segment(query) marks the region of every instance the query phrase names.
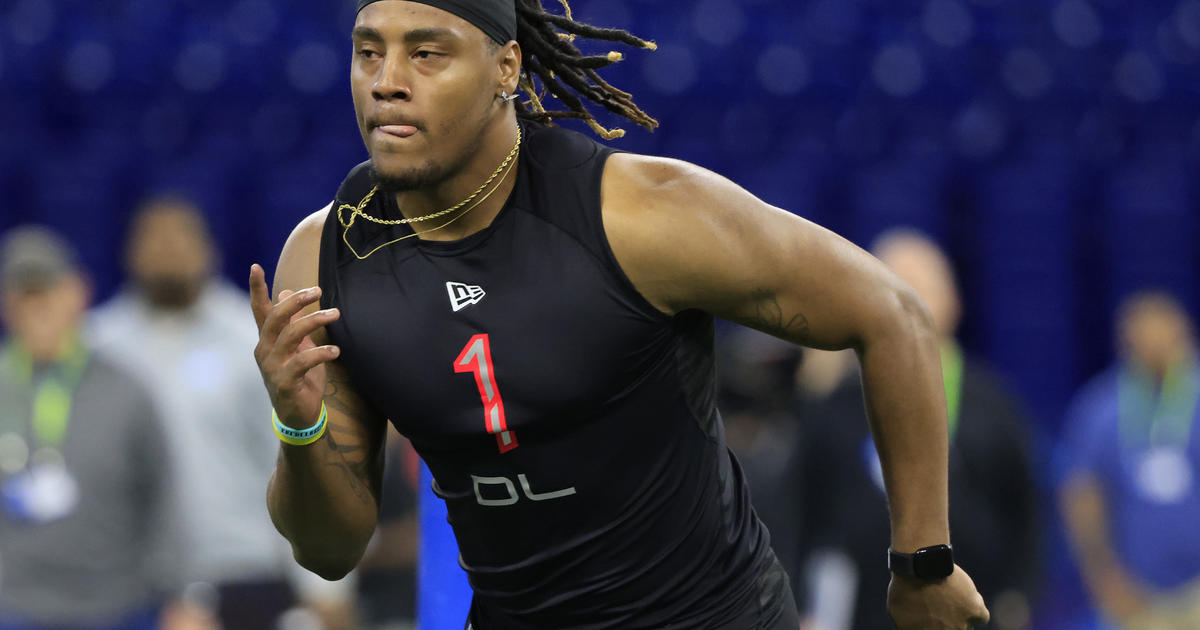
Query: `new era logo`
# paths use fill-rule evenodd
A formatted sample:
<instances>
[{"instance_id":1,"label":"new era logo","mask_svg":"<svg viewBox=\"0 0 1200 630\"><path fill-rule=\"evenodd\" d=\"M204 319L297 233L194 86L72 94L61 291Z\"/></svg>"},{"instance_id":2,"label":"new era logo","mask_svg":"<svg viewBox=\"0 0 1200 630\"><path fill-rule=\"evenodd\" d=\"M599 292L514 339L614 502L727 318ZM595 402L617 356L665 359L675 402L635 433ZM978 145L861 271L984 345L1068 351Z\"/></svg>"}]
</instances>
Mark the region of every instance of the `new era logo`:
<instances>
[{"instance_id":1,"label":"new era logo","mask_svg":"<svg viewBox=\"0 0 1200 630\"><path fill-rule=\"evenodd\" d=\"M477 286L454 282L447 282L446 285L453 312L457 312L468 306L478 303L485 297L485 292L481 287Z\"/></svg>"}]
</instances>

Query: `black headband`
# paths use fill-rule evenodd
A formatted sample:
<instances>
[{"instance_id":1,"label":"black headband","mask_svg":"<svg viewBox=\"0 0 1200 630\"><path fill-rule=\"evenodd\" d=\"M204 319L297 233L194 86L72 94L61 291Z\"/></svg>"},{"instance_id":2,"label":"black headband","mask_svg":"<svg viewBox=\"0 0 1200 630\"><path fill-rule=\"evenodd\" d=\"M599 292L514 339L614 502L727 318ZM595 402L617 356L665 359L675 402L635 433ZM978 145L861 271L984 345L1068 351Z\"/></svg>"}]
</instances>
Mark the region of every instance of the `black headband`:
<instances>
[{"instance_id":1,"label":"black headband","mask_svg":"<svg viewBox=\"0 0 1200 630\"><path fill-rule=\"evenodd\" d=\"M502 45L516 38L517 22L514 0L411 0L447 11L473 24L494 40ZM367 5L380 0L357 0L359 12Z\"/></svg>"}]
</instances>

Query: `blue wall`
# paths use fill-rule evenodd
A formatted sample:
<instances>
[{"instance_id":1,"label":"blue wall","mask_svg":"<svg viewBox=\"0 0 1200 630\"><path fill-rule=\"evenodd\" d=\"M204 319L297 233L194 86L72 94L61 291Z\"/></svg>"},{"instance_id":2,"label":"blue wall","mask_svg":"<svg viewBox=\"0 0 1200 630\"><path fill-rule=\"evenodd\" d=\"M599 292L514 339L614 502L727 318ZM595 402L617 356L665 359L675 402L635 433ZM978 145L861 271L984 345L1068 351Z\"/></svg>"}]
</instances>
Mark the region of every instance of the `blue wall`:
<instances>
[{"instance_id":1,"label":"blue wall","mask_svg":"<svg viewBox=\"0 0 1200 630\"><path fill-rule=\"evenodd\" d=\"M657 53L633 51L608 73L664 124L653 135L633 128L620 147L688 159L723 173L769 201L818 221L863 244L891 224L914 224L949 246L961 270L968 308L966 346L993 359L1026 395L1051 433L1070 390L1110 358L1110 312L1118 297L1145 284L1172 287L1193 308L1197 302L1196 193L1189 176L1200 149L1196 87L1200 78L1200 9L1195 2L1153 4L1150 9L1119 2L820 0L811 2L708 0L576 0L576 16L602 24L628 28L661 44ZM250 261L272 262L289 229L305 213L324 205L349 166L364 158L346 87L352 2L261 0L12 0L0 10L0 228L31 220L51 223L79 242L103 294L119 282L118 254L126 217L138 198L157 189L181 189L198 197L217 226L229 273L239 281Z\"/></svg>"}]
</instances>

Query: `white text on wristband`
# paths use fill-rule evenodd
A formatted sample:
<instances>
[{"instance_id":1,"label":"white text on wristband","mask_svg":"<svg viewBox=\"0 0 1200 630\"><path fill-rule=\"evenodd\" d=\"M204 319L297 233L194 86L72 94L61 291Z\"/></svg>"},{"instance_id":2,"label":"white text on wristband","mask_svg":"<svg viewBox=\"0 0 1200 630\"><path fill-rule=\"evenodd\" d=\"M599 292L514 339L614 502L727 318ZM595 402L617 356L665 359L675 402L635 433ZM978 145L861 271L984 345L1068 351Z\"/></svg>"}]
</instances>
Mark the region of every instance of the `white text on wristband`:
<instances>
[{"instance_id":1,"label":"white text on wristband","mask_svg":"<svg viewBox=\"0 0 1200 630\"><path fill-rule=\"evenodd\" d=\"M278 438L283 442L290 445L301 446L308 445L320 439L325 432L327 424L327 409L324 402L322 402L320 414L316 424L306 429L295 429L283 424L274 410L272 412L272 419L275 432Z\"/></svg>"}]
</instances>

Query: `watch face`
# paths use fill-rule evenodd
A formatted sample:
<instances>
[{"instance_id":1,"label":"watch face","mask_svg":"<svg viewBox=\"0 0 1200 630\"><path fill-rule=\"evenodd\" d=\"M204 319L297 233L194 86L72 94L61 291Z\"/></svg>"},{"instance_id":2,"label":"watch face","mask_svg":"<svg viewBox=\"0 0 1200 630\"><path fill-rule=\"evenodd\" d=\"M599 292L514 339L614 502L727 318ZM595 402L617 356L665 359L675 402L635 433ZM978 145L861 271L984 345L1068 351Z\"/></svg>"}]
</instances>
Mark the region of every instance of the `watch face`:
<instances>
[{"instance_id":1,"label":"watch face","mask_svg":"<svg viewBox=\"0 0 1200 630\"><path fill-rule=\"evenodd\" d=\"M947 577L953 573L954 565L952 550L949 546L940 545L919 550L913 555L913 567L915 575L923 579L939 579Z\"/></svg>"}]
</instances>

